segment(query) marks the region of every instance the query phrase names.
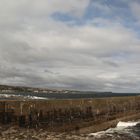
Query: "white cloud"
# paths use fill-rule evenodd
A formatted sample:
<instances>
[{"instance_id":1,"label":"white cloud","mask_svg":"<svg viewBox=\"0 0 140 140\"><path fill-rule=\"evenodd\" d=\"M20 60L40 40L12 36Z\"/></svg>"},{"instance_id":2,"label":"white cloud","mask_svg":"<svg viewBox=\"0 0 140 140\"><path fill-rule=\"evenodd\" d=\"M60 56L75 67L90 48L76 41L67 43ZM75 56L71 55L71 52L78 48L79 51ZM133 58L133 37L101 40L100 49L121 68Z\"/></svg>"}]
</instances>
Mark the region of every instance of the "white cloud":
<instances>
[{"instance_id":1,"label":"white cloud","mask_svg":"<svg viewBox=\"0 0 140 140\"><path fill-rule=\"evenodd\" d=\"M12 14L16 16L17 15L19 16L18 19L21 15L23 19L24 18L28 18L26 16L32 17L33 16L47 16L52 14L56 12L65 13L71 14L77 16L82 16L89 3L89 0L71 0L67 1L63 0L39 0L41 1L35 0L15 0L9 1L7 0L3 1L1 0L0 11L0 16L5 17L3 16L8 16Z\"/></svg>"},{"instance_id":2,"label":"white cloud","mask_svg":"<svg viewBox=\"0 0 140 140\"><path fill-rule=\"evenodd\" d=\"M106 80L118 79L119 77L118 73L107 73L107 72L96 76L99 78L103 80L103 79Z\"/></svg>"},{"instance_id":3,"label":"white cloud","mask_svg":"<svg viewBox=\"0 0 140 140\"><path fill-rule=\"evenodd\" d=\"M47 0L49 1L42 0L41 2L30 0L21 0L20 2L16 0L10 1L4 0L6 1L1 1L0 10L0 53L0 80L2 84L10 84L31 86L50 87L75 89L84 90L99 90L126 91L130 91L130 86L133 90L134 86L136 92L140 88L137 84L140 80L139 65L140 41L132 30L126 28L121 25L122 24L99 18L89 21L84 25L68 25L63 22L54 20L49 17L52 13L59 12L71 14L79 18L84 14L85 10L88 5L89 1L85 0L72 0L68 1L60 0ZM102 22L105 26L98 27L93 23L99 24ZM132 86L130 83L134 81Z\"/></svg>"},{"instance_id":4,"label":"white cloud","mask_svg":"<svg viewBox=\"0 0 140 140\"><path fill-rule=\"evenodd\" d=\"M130 3L130 7L134 16L139 20L140 20L140 4L137 0L137 2L135 1Z\"/></svg>"}]
</instances>

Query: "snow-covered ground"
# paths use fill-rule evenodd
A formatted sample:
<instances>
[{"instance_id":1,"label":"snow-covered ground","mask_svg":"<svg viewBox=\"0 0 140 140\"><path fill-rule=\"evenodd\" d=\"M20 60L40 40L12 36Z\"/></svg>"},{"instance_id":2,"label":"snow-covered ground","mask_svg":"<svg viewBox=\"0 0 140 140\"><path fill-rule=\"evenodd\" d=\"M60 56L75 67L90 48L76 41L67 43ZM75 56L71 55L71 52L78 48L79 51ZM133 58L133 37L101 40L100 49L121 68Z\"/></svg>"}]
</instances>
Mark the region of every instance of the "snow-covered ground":
<instances>
[{"instance_id":1,"label":"snow-covered ground","mask_svg":"<svg viewBox=\"0 0 140 140\"><path fill-rule=\"evenodd\" d=\"M31 95L25 96L21 95L9 94L0 94L0 99L32 99L43 100L47 100L47 98L34 96L29 96Z\"/></svg>"},{"instance_id":2,"label":"snow-covered ground","mask_svg":"<svg viewBox=\"0 0 140 140\"><path fill-rule=\"evenodd\" d=\"M140 123L140 121L134 122L135 121L130 121L128 122L119 122L115 128L111 128L105 131L101 131L96 133L92 133L88 135L87 140L140 140L140 127L138 126Z\"/></svg>"}]
</instances>

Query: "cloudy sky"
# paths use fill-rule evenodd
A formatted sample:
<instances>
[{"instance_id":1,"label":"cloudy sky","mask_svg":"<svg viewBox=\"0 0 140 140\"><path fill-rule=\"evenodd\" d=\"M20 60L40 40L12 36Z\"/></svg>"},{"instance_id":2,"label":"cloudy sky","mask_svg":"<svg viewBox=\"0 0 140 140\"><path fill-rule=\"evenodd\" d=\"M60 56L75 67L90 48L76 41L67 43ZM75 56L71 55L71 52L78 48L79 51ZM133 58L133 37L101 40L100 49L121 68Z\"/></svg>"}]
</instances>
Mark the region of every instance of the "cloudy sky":
<instances>
[{"instance_id":1,"label":"cloudy sky","mask_svg":"<svg viewBox=\"0 0 140 140\"><path fill-rule=\"evenodd\" d=\"M140 0L9 0L0 0L0 84L18 85L38 87L59 88L65 89L88 90L124 92L140 92Z\"/></svg>"}]
</instances>

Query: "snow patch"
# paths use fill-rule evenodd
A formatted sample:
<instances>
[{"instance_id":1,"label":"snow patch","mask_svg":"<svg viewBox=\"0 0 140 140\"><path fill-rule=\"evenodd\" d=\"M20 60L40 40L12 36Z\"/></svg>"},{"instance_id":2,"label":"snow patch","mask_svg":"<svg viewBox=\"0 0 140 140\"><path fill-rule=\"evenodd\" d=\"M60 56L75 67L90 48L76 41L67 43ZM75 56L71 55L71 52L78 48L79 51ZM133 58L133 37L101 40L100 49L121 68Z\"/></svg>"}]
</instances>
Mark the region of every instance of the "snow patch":
<instances>
[{"instance_id":1,"label":"snow patch","mask_svg":"<svg viewBox=\"0 0 140 140\"><path fill-rule=\"evenodd\" d=\"M135 126L140 122L122 122L120 121L117 125L117 127L123 127L125 128Z\"/></svg>"},{"instance_id":2,"label":"snow patch","mask_svg":"<svg viewBox=\"0 0 140 140\"><path fill-rule=\"evenodd\" d=\"M110 128L105 131L102 131L94 133L91 133L87 136L97 138L102 138L102 136L106 136L104 135L111 137L113 137L113 134L117 133L118 135L121 134L127 134L131 135L128 129L127 128L135 126L140 123L139 121L137 122L131 122L133 121L127 122L120 122L122 121L118 122L117 126L114 128Z\"/></svg>"},{"instance_id":3,"label":"snow patch","mask_svg":"<svg viewBox=\"0 0 140 140\"><path fill-rule=\"evenodd\" d=\"M34 99L38 100L36 99L43 100L47 100L49 98L45 98L36 96L28 96L30 95L26 96L21 95L9 94L0 94L0 98L17 98L30 99Z\"/></svg>"}]
</instances>

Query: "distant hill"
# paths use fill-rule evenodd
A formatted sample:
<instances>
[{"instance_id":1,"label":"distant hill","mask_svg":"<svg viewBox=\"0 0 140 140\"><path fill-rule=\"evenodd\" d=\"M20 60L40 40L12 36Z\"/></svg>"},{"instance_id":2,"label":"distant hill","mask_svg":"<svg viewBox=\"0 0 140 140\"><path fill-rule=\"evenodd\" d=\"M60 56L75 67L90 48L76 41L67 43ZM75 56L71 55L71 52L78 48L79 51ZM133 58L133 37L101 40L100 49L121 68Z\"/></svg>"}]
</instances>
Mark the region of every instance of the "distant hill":
<instances>
[{"instance_id":1,"label":"distant hill","mask_svg":"<svg viewBox=\"0 0 140 140\"><path fill-rule=\"evenodd\" d=\"M120 93L104 92L88 91L82 91L66 90L58 90L43 88L36 88L28 87L16 86L0 85L0 94L12 94L16 95L31 96L43 97L51 99L51 98L56 99L71 99L88 98L97 98L110 97L114 97L131 96L136 96L140 95L139 93Z\"/></svg>"},{"instance_id":2,"label":"distant hill","mask_svg":"<svg viewBox=\"0 0 140 140\"><path fill-rule=\"evenodd\" d=\"M61 92L67 93L70 91L68 90L57 90L53 89L39 88L28 87L18 86L14 86L4 85L0 85L0 92L9 92L7 93L12 92L25 92L40 93L61 93L59 92L63 93Z\"/></svg>"}]
</instances>

